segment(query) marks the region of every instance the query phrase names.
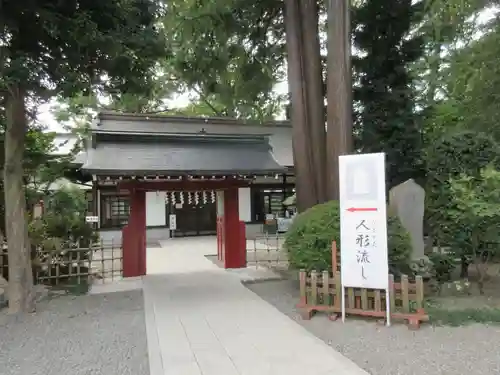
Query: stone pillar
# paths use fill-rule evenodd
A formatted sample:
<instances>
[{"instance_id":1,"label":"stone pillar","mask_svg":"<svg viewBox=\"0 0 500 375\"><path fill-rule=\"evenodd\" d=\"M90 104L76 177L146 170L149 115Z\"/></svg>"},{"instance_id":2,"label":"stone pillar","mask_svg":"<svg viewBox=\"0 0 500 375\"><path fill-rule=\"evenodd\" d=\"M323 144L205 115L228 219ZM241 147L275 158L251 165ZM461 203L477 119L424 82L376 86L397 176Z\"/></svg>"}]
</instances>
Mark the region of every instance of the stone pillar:
<instances>
[{"instance_id":1,"label":"stone pillar","mask_svg":"<svg viewBox=\"0 0 500 375\"><path fill-rule=\"evenodd\" d=\"M146 274L146 195L144 190L131 189L130 194L130 214L128 224L124 227L122 232L123 252L123 277L134 277L141 276Z\"/></svg>"}]
</instances>

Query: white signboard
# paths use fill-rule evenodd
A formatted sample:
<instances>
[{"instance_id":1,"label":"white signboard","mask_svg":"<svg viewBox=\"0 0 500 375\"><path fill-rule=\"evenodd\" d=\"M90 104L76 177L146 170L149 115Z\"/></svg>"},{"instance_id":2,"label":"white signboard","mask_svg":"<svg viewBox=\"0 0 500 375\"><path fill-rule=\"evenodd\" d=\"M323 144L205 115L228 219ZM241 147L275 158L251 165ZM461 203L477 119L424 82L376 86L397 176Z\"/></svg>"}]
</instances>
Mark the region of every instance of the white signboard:
<instances>
[{"instance_id":1,"label":"white signboard","mask_svg":"<svg viewBox=\"0 0 500 375\"><path fill-rule=\"evenodd\" d=\"M176 215L174 214L170 214L169 217L169 229L172 230L176 230Z\"/></svg>"},{"instance_id":2,"label":"white signboard","mask_svg":"<svg viewBox=\"0 0 500 375\"><path fill-rule=\"evenodd\" d=\"M97 223L98 221L98 216L86 216L85 219L87 223Z\"/></svg>"},{"instance_id":3,"label":"white signboard","mask_svg":"<svg viewBox=\"0 0 500 375\"><path fill-rule=\"evenodd\" d=\"M339 180L341 233L340 237L341 259L341 279L343 287L352 287L389 290L386 203L385 170L385 153L380 153L369 154L347 155L339 157Z\"/></svg>"}]
</instances>

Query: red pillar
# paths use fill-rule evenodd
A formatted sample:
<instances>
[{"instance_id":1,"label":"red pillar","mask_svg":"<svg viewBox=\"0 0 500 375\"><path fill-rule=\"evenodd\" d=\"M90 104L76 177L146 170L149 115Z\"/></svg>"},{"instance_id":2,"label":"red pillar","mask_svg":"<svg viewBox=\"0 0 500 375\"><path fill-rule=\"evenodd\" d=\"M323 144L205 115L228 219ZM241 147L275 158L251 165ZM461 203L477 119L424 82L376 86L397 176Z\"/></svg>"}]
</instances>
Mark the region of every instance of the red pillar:
<instances>
[{"instance_id":1,"label":"red pillar","mask_svg":"<svg viewBox=\"0 0 500 375\"><path fill-rule=\"evenodd\" d=\"M133 277L146 275L146 196L145 191L132 189L130 192L130 214L128 223L124 228L122 232L123 252L123 277Z\"/></svg>"},{"instance_id":2,"label":"red pillar","mask_svg":"<svg viewBox=\"0 0 500 375\"><path fill-rule=\"evenodd\" d=\"M223 191L223 204L221 208L223 212L223 218L219 219L222 229L218 238L220 237L221 246L219 259L223 262L224 268L242 268L246 267L246 243L244 225L243 226L243 230L239 218L238 188L230 188Z\"/></svg>"}]
</instances>

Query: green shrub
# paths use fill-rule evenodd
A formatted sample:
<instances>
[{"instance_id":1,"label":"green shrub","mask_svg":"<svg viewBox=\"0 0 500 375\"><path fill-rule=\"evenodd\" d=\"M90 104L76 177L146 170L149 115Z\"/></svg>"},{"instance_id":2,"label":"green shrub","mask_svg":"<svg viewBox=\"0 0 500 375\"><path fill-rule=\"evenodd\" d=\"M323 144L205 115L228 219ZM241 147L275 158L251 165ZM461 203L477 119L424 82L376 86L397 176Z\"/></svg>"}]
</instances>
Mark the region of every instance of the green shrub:
<instances>
[{"instance_id":1,"label":"green shrub","mask_svg":"<svg viewBox=\"0 0 500 375\"><path fill-rule=\"evenodd\" d=\"M337 247L340 252L340 226L339 203L335 200L323 204L317 205L298 215L287 233L284 246L288 254L290 266L295 269L318 270L316 271L331 270L332 257L331 248L332 241L337 241ZM401 225L399 219L390 216L388 220L388 243L389 261L391 272L398 273L403 272L408 274L411 254L411 242L409 234Z\"/></svg>"},{"instance_id":2,"label":"green shrub","mask_svg":"<svg viewBox=\"0 0 500 375\"><path fill-rule=\"evenodd\" d=\"M453 195L450 184L450 180L458 178L462 175L474 177L479 177L480 171L488 165L492 165L498 168L500 164L500 147L491 136L484 133L467 130L460 130L447 133L429 143L428 147L425 153L425 161L427 169L426 201L426 214L429 233L438 244L460 248L466 245L468 235L462 226L450 215L450 211L456 208L453 201Z\"/></svg>"}]
</instances>

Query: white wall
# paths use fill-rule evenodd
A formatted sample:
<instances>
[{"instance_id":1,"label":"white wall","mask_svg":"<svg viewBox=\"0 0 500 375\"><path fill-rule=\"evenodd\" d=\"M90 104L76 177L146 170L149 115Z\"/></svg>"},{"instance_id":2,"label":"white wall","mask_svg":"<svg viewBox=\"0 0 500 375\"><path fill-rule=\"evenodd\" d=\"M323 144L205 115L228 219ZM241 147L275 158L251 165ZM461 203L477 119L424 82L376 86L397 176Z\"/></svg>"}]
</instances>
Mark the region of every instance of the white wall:
<instances>
[{"instance_id":1,"label":"white wall","mask_svg":"<svg viewBox=\"0 0 500 375\"><path fill-rule=\"evenodd\" d=\"M248 222L252 220L251 215L251 190L248 186L244 188L239 188L239 217L241 221Z\"/></svg>"},{"instance_id":2,"label":"white wall","mask_svg":"<svg viewBox=\"0 0 500 375\"><path fill-rule=\"evenodd\" d=\"M146 226L150 227L159 226L166 226L166 203L165 205L166 192L159 191L159 192L151 191L153 192L146 192Z\"/></svg>"},{"instance_id":3,"label":"white wall","mask_svg":"<svg viewBox=\"0 0 500 375\"><path fill-rule=\"evenodd\" d=\"M170 237L170 232L169 228L148 228L146 231L146 244L147 246L155 244L159 241L169 239ZM119 228L119 230L102 230L99 232L101 240L105 245L109 245L120 246L122 243L122 232Z\"/></svg>"}]
</instances>

